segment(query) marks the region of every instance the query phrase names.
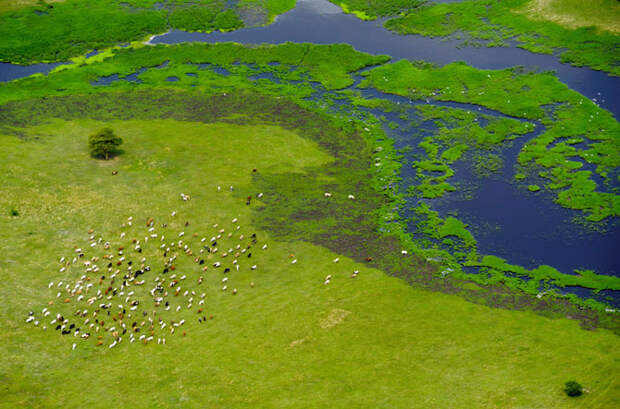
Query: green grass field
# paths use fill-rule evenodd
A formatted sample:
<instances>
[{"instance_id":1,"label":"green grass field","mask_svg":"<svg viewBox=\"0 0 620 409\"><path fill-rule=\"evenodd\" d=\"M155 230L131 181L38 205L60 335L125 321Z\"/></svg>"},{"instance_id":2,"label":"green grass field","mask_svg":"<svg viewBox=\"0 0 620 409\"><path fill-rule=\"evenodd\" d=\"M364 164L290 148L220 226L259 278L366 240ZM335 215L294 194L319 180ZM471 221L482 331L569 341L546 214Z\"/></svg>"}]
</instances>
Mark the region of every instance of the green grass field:
<instances>
[{"instance_id":1,"label":"green grass field","mask_svg":"<svg viewBox=\"0 0 620 409\"><path fill-rule=\"evenodd\" d=\"M520 11L530 18L536 20L548 20L565 26L571 28L594 26L599 29L616 33L620 33L620 5L617 1L611 0L601 0L589 1L587 4L579 0L532 0L523 7Z\"/></svg>"},{"instance_id":2,"label":"green grass field","mask_svg":"<svg viewBox=\"0 0 620 409\"><path fill-rule=\"evenodd\" d=\"M161 119L100 122L89 120L59 121L28 128L24 138L2 135L1 172L6 176L1 199L0 240L5 243L0 268L2 309L0 313L0 407L98 407L223 407L462 408L485 407L510 408L610 408L618 406L618 337L604 330L583 331L574 320L549 320L531 313L494 309L469 303L459 297L423 291L344 257L334 264L335 253L307 243L272 240L267 232L252 229L252 209L236 191L252 189L252 167L265 174L293 171L303 174L306 168L331 162L330 155L295 131L267 125L204 124ZM206 272L206 311L215 317L206 324L198 324L192 311L185 312L187 336L170 336L166 345L121 343L117 348L96 347L93 340L84 341L24 324L28 310L41 310L55 294L46 288L49 280L70 279L57 272L59 256L73 253L73 245L85 245L89 229L115 236L130 215L140 224L150 216L178 231L186 219L191 225L184 230L208 234L214 222L226 226L236 217L245 232L256 231L269 248L256 259L260 269L231 274L230 285L240 289L236 296L220 290L219 273ZM90 159L86 147L87 135L107 125L124 137L123 154L108 162ZM564 382L573 378L584 384L589 393L578 399L567 398L561 390ZM193 195L188 203L179 199L179 191ZM236 190L217 192L216 185L231 186ZM10 217L5 209L18 208L19 217ZM327 273L334 277L329 285L322 284ZM177 210L178 223L170 217L170 210ZM361 271L356 279L349 278L354 269ZM291 252L299 261L291 265Z\"/></svg>"},{"instance_id":3,"label":"green grass field","mask_svg":"<svg viewBox=\"0 0 620 409\"><path fill-rule=\"evenodd\" d=\"M611 130L618 123L599 108L577 102L582 98L546 74L521 74L508 70L483 72L461 64L438 67L407 63L385 64L387 58L359 53L347 46L282 45L254 47L222 44L118 48L54 72L0 85L0 174L4 176L0 198L0 304L0 407L65 408L208 408L614 408L620 405L617 375L620 365L617 316L583 303L525 293L501 272L518 270L497 258L483 258L486 267L498 270L492 281L475 284L467 276L438 278L451 255L436 248L418 248L403 232L395 207L400 199L389 187L399 170L396 153L377 120L333 109L329 99L354 82L350 73L375 64L362 85L409 97L413 79L421 97L445 88L435 99L472 102L519 117L551 122L539 104L566 100L566 113L580 130L586 114L600 115ZM90 235L110 242L115 252L122 245L129 261L145 256L154 270L142 276L145 286L131 285L140 308L121 317L116 304L128 305L121 295L111 295L113 315L101 307L87 305L87 298L113 284L109 272L99 285L99 273L86 272L82 262L106 254L101 245L91 246ZM169 294L172 310L156 307L147 291L164 275L159 241L146 241L149 217L156 233L191 246L191 257L178 250L174 274L188 276L179 285L197 295ZM76 309L100 309L101 331L91 327L89 339L60 334L51 322L57 312L74 322ZM121 154L108 161L93 159L88 154L88 136L108 126L124 139ZM174 334L154 326L152 342L144 344L106 330L136 320L146 336L152 331L143 312L154 319L186 321ZM426 145L438 164L447 164L463 151L439 149L459 138L446 131ZM473 237L455 216L436 226L438 234L472 243ZM466 126L471 118L463 112L426 107L426 116ZM512 121L491 121L480 140L511 138ZM600 166L610 170L615 167L614 145L601 130ZM82 299L61 289L86 274L94 288ZM115 73L124 77L143 68L139 83L117 81L104 87L90 83ZM221 234L218 253L198 254L201 239ZM571 379L585 386L585 396L568 399L562 388ZM307 101L313 90L303 78L320 82L327 91L323 100ZM250 259L234 246L248 244L251 233L257 236ZM76 246L86 250L76 264L59 262L62 256L72 260ZM280 82L248 79L259 72L271 72ZM226 77L197 64L211 64L231 71ZM211 263L218 261L232 269L227 275ZM451 81L461 82L472 94L464 95ZM584 277L596 289L600 276ZM31 310L40 324L25 323ZM139 240L144 253L138 254L131 239ZM239 266L238 272L231 262L237 250ZM508 91L516 104L504 105ZM194 257L207 259L204 271ZM197 304L200 292L205 292L204 305ZM42 319L43 307L54 313ZM441 256L443 263L426 259ZM109 348L120 336L122 343ZM524 90L529 83L536 93Z\"/></svg>"}]
</instances>

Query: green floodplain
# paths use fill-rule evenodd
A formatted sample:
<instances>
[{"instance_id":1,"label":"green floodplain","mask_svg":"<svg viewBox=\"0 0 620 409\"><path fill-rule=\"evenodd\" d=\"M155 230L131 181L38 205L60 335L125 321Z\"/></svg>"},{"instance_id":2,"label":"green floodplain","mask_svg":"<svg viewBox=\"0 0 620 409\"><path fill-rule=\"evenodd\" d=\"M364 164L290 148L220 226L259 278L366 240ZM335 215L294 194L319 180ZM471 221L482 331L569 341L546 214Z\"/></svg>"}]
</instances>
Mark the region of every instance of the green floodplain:
<instances>
[{"instance_id":1,"label":"green floodplain","mask_svg":"<svg viewBox=\"0 0 620 409\"><path fill-rule=\"evenodd\" d=\"M618 37L620 30L620 6L616 0L597 0L586 3L580 0L467 0L445 3L420 0L387 0L383 1L363 0L329 0L342 7L344 11L352 13L362 19L374 19L378 17L389 17L383 26L399 34L417 34L434 37L444 37L461 41L464 46L500 47L513 44L536 53L559 55L561 61L605 71L615 76L620 75Z\"/></svg>"},{"instance_id":2,"label":"green floodplain","mask_svg":"<svg viewBox=\"0 0 620 409\"><path fill-rule=\"evenodd\" d=\"M620 215L617 167L620 160L620 126L611 114L561 83L552 73L532 73L520 69L478 70L459 62L441 66L360 53L346 45L283 44L278 46L245 47L238 44L151 46L136 41L176 26L173 16L195 6L218 12L195 28L202 30L237 28L211 25L220 12L243 17L243 7L264 10L262 24L295 5L286 1L184 3L178 0L155 12L148 1L108 2L107 12L122 13L146 25L127 34L118 19L120 38L94 32L91 40L53 51L22 36L20 46L2 41L2 59L15 62L64 60L71 57L74 64L58 67L51 73L0 84L0 171L4 178L0 206L0 243L6 243L0 265L0 301L0 407L141 407L544 408L613 408L619 405L618 315L603 302L560 293L557 288L579 286L596 291L620 289L620 279L587 270L565 273L545 265L529 270L478 251L475 231L454 215L442 219L427 203L461 187L452 182L456 161L466 157L479 177L488 177L502 166L502 151L540 125L546 129L520 149L514 183L527 194L544 194L557 205L576 210L585 229L602 228ZM415 186L404 192L396 188L401 155L382 129L387 120L363 112L362 107L400 113L402 120L434 122L437 133L419 136ZM397 19L437 6L412 2L350 2L348 10L362 10L366 17L399 15ZM84 3L69 1L7 6L0 19L17 12L24 19L58 13L56 24ZM107 162L89 157L87 137L108 126L124 139L120 152ZM431 102L408 111L387 99L363 97L364 88ZM407 198L418 198L413 220L425 238L412 237L396 210ZM487 116L435 104L431 101L473 103L505 115ZM81 334L59 334L56 313L81 327ZM122 275L147 265L153 269L119 290ZM567 397L562 386L575 379L586 388L582 397ZM166 279L159 302L153 292L156 277ZM591 164L606 186L599 186L582 162ZM92 85L114 74L120 79L104 85ZM98 56L86 57L80 54L108 46ZM357 88L351 88L358 73L364 77ZM278 81L250 77L267 73ZM472 266L482 269L480 274L465 273ZM113 45L135 40L128 48ZM47 14L31 13L45 6ZM92 15L104 16L94 5Z\"/></svg>"}]
</instances>

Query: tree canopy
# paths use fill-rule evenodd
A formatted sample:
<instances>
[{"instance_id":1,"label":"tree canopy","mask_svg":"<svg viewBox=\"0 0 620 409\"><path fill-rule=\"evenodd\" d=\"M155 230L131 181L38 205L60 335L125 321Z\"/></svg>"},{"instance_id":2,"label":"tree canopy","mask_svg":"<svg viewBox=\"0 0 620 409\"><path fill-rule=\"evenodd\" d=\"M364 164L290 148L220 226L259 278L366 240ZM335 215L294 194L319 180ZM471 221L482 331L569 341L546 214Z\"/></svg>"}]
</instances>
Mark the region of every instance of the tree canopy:
<instances>
[{"instance_id":1,"label":"tree canopy","mask_svg":"<svg viewBox=\"0 0 620 409\"><path fill-rule=\"evenodd\" d=\"M122 138L114 134L114 131L110 128L103 128L103 129L89 137L89 150L92 157L99 158L103 158L107 161L118 149L118 148L123 142Z\"/></svg>"}]
</instances>

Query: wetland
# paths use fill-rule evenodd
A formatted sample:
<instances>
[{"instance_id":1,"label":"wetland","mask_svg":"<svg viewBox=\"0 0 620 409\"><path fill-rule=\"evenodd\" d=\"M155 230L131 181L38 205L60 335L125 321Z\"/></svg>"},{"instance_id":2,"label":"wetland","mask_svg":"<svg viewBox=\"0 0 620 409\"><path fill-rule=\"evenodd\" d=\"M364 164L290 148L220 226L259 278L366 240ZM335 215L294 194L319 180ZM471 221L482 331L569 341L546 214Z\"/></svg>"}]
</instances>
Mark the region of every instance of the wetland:
<instances>
[{"instance_id":1,"label":"wetland","mask_svg":"<svg viewBox=\"0 0 620 409\"><path fill-rule=\"evenodd\" d=\"M620 98L613 30L559 26L557 22L507 19L507 13L522 13L526 2L454 2L388 1L376 7L372 1L288 1L190 2L110 1L85 9L80 0L13 8L0 14L16 33L34 17L59 31L37 45L28 37L3 42L0 53L0 127L3 186L0 241L8 244L6 257L0 261L3 329L12 339L0 366L5 406L59 407L106 406L108 385L130 391L114 377L147 373L126 405L200 407L206 401L214 405L280 407L289 405L272 391L287 387L294 396L312 396L307 407L365 407L381 398L386 407L409 407L413 400L403 391L424 386L422 396L440 407L612 407L618 400L615 383L620 277L618 258L619 227ZM155 267L163 255L165 271L156 274L178 285L169 267L190 278L169 300L177 311L158 310L162 301L131 283L135 306L169 324L171 333L151 324L152 339L117 332L127 311L114 315L115 328L103 327L101 336L80 339L41 329L48 308L66 318L87 301L60 286L71 281L81 290L99 257L108 258L105 241L119 249L119 268L138 279L125 259ZM109 161L89 159L84 139L104 126L123 136L122 153ZM561 390L567 369L590 390L576 405ZM177 237L167 251L148 246L144 218L149 234ZM59 41L61 21L76 15L76 38ZM78 25L89 18L117 19L107 32ZM85 398L80 390L103 377L105 382ZM31 364L31 359L49 362L66 376ZM84 265L70 254L90 245ZM375 384L368 393L350 395L369 379ZM67 381L76 367L90 374L78 381ZM232 256L237 241L254 254ZM130 351L127 366L114 359L118 351ZM450 24L435 24L433 19L450 14ZM207 294L196 316L194 298ZM113 274L109 283L110 297L117 297ZM584 37L572 48L565 45L574 36ZM186 364L187 376L172 362L180 360ZM194 383L195 376L209 380L205 386ZM239 376L249 381L247 387L236 383ZM154 371L144 366L155 357ZM526 38L523 30L540 33ZM59 399L52 385L64 391Z\"/></svg>"}]
</instances>

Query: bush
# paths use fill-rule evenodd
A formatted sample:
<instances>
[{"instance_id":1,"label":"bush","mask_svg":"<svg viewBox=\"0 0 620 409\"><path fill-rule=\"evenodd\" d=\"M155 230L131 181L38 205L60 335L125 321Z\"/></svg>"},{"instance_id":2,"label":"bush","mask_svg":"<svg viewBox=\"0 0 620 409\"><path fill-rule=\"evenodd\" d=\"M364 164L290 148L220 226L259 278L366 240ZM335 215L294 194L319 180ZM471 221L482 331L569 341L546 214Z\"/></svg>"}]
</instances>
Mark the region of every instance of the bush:
<instances>
[{"instance_id":1,"label":"bush","mask_svg":"<svg viewBox=\"0 0 620 409\"><path fill-rule=\"evenodd\" d=\"M114 134L114 131L110 128L105 128L94 134L89 137L89 151L92 157L103 158L107 160L109 159L111 155L117 152L117 148L123 143L122 138Z\"/></svg>"},{"instance_id":2,"label":"bush","mask_svg":"<svg viewBox=\"0 0 620 409\"><path fill-rule=\"evenodd\" d=\"M17 209L13 208L10 211L10 216L15 217L19 216L19 213Z\"/></svg>"},{"instance_id":3,"label":"bush","mask_svg":"<svg viewBox=\"0 0 620 409\"><path fill-rule=\"evenodd\" d=\"M565 386L564 390L568 396L573 397L579 396L582 395L583 391L582 385L575 381L569 381L565 383Z\"/></svg>"}]
</instances>

